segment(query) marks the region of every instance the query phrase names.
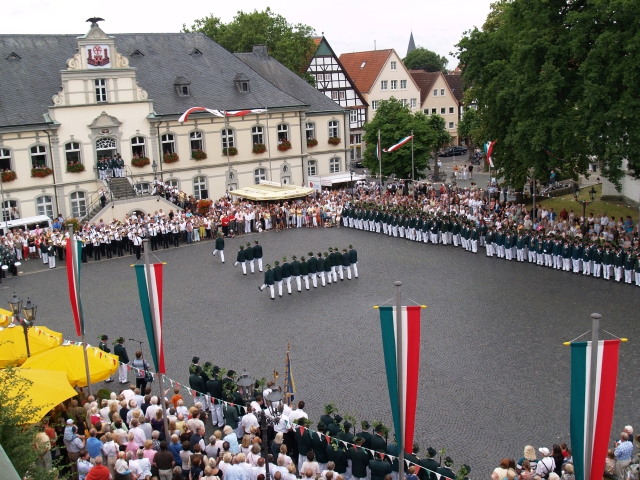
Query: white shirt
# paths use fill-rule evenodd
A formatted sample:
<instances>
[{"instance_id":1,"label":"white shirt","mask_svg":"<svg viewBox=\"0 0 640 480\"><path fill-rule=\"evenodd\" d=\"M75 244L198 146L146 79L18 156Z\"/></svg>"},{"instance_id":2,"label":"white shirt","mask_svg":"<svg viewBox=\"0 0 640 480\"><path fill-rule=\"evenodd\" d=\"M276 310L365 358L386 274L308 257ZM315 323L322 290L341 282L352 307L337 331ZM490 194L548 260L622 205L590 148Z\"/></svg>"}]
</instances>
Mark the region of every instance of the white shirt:
<instances>
[{"instance_id":1,"label":"white shirt","mask_svg":"<svg viewBox=\"0 0 640 480\"><path fill-rule=\"evenodd\" d=\"M152 404L147 407L147 408L145 416L147 420L152 421L150 420L155 419L156 411L160 409L161 407L156 404Z\"/></svg>"},{"instance_id":2,"label":"white shirt","mask_svg":"<svg viewBox=\"0 0 640 480\"><path fill-rule=\"evenodd\" d=\"M256 426L254 427L259 428L259 424L256 417L254 413L249 413L245 415L244 415L242 419L242 426L245 432L245 433L250 434L251 426Z\"/></svg>"},{"instance_id":3,"label":"white shirt","mask_svg":"<svg viewBox=\"0 0 640 480\"><path fill-rule=\"evenodd\" d=\"M294 425L295 421L301 418L308 418L308 414L303 410L298 408L290 413L288 418L290 423Z\"/></svg>"},{"instance_id":4,"label":"white shirt","mask_svg":"<svg viewBox=\"0 0 640 480\"><path fill-rule=\"evenodd\" d=\"M146 478L147 476L151 476L151 465L148 458L141 458L143 459L131 460L129 463L129 468L131 472L137 475L141 478Z\"/></svg>"},{"instance_id":5,"label":"white shirt","mask_svg":"<svg viewBox=\"0 0 640 480\"><path fill-rule=\"evenodd\" d=\"M252 467L250 472L250 480L257 480L258 475L263 474L264 476L265 472L265 467L259 467L255 466L257 467Z\"/></svg>"},{"instance_id":6,"label":"white shirt","mask_svg":"<svg viewBox=\"0 0 640 480\"><path fill-rule=\"evenodd\" d=\"M147 439L144 430L138 426L129 430L129 432L133 433L134 437L134 442L135 442L140 446L142 447Z\"/></svg>"},{"instance_id":7,"label":"white shirt","mask_svg":"<svg viewBox=\"0 0 640 480\"><path fill-rule=\"evenodd\" d=\"M129 401L135 397L135 394L133 390L129 389L121 391L124 398L127 402L127 406L129 402Z\"/></svg>"}]
</instances>

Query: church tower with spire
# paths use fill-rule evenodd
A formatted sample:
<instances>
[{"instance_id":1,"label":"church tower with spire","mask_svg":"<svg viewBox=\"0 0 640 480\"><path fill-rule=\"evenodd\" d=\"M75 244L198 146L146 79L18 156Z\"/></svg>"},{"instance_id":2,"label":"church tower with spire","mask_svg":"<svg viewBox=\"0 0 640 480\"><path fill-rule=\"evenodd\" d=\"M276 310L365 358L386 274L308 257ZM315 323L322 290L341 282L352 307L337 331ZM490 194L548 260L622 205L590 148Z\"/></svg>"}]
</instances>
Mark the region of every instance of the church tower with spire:
<instances>
[{"instance_id":1,"label":"church tower with spire","mask_svg":"<svg viewBox=\"0 0 640 480\"><path fill-rule=\"evenodd\" d=\"M416 47L414 40L413 34L411 31L409 42L407 51L407 55L417 48Z\"/></svg>"}]
</instances>

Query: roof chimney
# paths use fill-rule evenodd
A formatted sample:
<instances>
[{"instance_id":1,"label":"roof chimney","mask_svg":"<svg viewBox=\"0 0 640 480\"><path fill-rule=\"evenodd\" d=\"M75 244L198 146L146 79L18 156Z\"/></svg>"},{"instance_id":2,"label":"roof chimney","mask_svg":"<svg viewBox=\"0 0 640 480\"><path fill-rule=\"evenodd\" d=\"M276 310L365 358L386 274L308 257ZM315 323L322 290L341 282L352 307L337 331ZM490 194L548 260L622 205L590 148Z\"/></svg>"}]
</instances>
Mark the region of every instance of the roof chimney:
<instances>
[{"instance_id":1,"label":"roof chimney","mask_svg":"<svg viewBox=\"0 0 640 480\"><path fill-rule=\"evenodd\" d=\"M268 59L269 56L267 46L265 45L256 45L254 46L253 47L253 52L259 59L263 60Z\"/></svg>"}]
</instances>

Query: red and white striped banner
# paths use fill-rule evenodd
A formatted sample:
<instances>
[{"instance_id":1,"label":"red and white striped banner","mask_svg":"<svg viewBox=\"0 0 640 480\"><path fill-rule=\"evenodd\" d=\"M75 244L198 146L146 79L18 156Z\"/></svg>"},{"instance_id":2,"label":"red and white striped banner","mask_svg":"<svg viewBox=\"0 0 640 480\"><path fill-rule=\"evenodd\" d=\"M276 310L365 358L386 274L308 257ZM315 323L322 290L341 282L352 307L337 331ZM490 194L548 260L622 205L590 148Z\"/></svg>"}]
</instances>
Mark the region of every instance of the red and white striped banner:
<instances>
[{"instance_id":1,"label":"red and white striped banner","mask_svg":"<svg viewBox=\"0 0 640 480\"><path fill-rule=\"evenodd\" d=\"M265 113L267 109L255 109L245 110L229 111L213 109L209 109L204 107L191 107L181 115L178 121L181 123L187 122L189 116L193 113L200 112L206 112L210 113L215 116L222 117L229 117L233 116L238 117L244 116L250 114L256 114Z\"/></svg>"}]
</instances>

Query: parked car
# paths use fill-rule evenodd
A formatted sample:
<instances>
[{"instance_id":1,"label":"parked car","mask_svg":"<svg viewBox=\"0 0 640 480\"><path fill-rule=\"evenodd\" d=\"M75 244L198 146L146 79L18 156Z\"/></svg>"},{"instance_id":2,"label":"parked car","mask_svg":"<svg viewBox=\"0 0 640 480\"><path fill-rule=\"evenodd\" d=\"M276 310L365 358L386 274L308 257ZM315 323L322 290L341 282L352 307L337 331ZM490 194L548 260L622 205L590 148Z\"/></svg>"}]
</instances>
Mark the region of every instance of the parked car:
<instances>
[{"instance_id":1,"label":"parked car","mask_svg":"<svg viewBox=\"0 0 640 480\"><path fill-rule=\"evenodd\" d=\"M361 160L357 161L352 161L351 163L351 167L354 168L364 168Z\"/></svg>"},{"instance_id":2,"label":"parked car","mask_svg":"<svg viewBox=\"0 0 640 480\"><path fill-rule=\"evenodd\" d=\"M457 146L453 146L453 147L446 148L446 149L439 153L439 156L445 157L454 156L461 156L465 154L467 154L468 151L466 147Z\"/></svg>"}]
</instances>

